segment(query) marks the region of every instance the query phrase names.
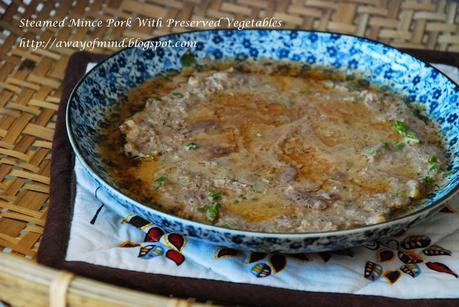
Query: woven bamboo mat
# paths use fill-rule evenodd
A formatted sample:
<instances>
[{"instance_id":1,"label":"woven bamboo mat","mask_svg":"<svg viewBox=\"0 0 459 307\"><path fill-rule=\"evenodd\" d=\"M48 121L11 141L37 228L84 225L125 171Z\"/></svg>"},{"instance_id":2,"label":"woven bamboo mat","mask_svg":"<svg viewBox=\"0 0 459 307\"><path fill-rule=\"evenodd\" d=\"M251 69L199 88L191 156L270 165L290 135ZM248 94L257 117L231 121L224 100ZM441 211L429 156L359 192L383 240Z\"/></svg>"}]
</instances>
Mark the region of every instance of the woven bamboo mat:
<instances>
[{"instance_id":1,"label":"woven bamboo mat","mask_svg":"<svg viewBox=\"0 0 459 307\"><path fill-rule=\"evenodd\" d=\"M66 16L72 17L99 18L115 17L124 18L131 16L172 18L186 20L232 16L240 19L269 17L273 16L285 22L285 26L353 33L382 41L398 47L459 51L459 4L455 1L426 1L376 0L324 1L313 0L299 1L264 1L260 0L212 1L189 0L185 1L169 0L151 0L144 3L131 0L101 1L33 1L12 1L0 0L0 7L0 223L0 251L22 255L34 259L46 220L50 175L50 151L64 71L69 57L76 50L68 48L42 49L23 48L18 45L21 38L31 38L47 40L51 37L68 40L105 39L119 39L125 37L146 38L163 33L167 30L180 31L185 29L155 28L34 28L24 29L19 26L20 18L54 19L59 20ZM95 48L94 52L110 53L115 50Z\"/></svg>"}]
</instances>

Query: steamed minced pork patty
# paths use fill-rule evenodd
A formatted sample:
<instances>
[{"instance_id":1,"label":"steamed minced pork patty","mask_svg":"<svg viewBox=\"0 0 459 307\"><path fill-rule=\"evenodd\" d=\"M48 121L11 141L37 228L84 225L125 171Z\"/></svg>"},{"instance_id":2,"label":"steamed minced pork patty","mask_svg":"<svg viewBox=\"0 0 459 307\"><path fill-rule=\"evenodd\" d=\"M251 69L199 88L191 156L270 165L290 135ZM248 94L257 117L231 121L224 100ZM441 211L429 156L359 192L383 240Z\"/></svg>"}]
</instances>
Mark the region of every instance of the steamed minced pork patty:
<instances>
[{"instance_id":1,"label":"steamed minced pork patty","mask_svg":"<svg viewBox=\"0 0 459 307\"><path fill-rule=\"evenodd\" d=\"M202 222L238 229L273 232L300 232L336 230L383 222L393 215L421 202L443 176L447 161L437 127L426 119L420 107L409 107L400 96L373 87L364 82L331 77L327 74L293 72L280 63L245 63L237 68L229 67L189 70L161 79L153 80L131 94L128 103L134 100L144 108L121 119L117 154L132 162L122 166L113 167L114 172L133 197L180 216Z\"/></svg>"}]
</instances>

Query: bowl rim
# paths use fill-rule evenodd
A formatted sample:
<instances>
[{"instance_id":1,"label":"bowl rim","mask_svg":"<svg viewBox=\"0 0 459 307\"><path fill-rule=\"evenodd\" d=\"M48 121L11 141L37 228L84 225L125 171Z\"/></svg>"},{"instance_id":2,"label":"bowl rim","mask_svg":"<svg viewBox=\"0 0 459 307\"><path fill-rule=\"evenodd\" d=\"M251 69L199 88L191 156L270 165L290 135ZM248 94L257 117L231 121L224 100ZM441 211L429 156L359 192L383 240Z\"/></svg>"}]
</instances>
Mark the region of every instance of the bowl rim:
<instances>
[{"instance_id":1,"label":"bowl rim","mask_svg":"<svg viewBox=\"0 0 459 307\"><path fill-rule=\"evenodd\" d=\"M429 212L446 205L447 201L459 192L459 180L452 190L430 205L423 207L408 214L399 217L375 224L365 225L353 228L339 230L308 232L261 232L257 231L233 229L199 222L193 220L187 219L152 208L133 199L108 183L95 172L80 152L78 147L76 138L73 133L71 128L70 113L70 103L76 93L77 90L85 80L107 61L122 52L137 47L134 46L121 49L111 54L103 60L92 67L77 83L72 90L67 101L65 113L65 122L68 139L76 158L82 163L86 171L97 180L99 184L103 185L110 190L118 197L126 201L128 201L145 210L151 211L155 214L163 218L177 222L183 225L187 225L219 233L230 233L235 236L245 236L249 235L253 237L265 238L294 239L305 239L323 237L340 236L356 234L382 228L388 228L396 224L406 223L425 212ZM156 41L162 38L175 37L185 34L201 32L241 31L250 32L266 31L275 32L290 32L294 31L298 32L332 34L336 34L371 43L384 46L395 50L402 54L407 55L417 60L447 78L456 88L459 87L453 80L431 64L388 44L371 39L351 34L347 34L329 31L322 31L288 28L277 29L267 28L253 28L249 29L199 29L176 33L170 33L150 38L142 41Z\"/></svg>"}]
</instances>

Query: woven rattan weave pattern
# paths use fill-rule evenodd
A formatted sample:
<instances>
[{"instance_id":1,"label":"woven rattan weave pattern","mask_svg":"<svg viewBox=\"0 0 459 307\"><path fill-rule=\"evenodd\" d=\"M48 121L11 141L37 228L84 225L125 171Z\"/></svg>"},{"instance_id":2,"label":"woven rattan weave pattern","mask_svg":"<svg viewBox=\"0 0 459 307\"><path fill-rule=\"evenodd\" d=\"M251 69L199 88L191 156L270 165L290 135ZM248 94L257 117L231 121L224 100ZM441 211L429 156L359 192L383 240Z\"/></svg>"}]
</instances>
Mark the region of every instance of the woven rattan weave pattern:
<instances>
[{"instance_id":1,"label":"woven rattan weave pattern","mask_svg":"<svg viewBox=\"0 0 459 307\"><path fill-rule=\"evenodd\" d=\"M68 48L38 49L19 47L20 38L47 40L55 36L61 40L120 39L124 37L145 38L171 31L183 31L188 29L176 28L120 28L20 28L20 19L25 18L41 20L52 19L59 20L66 16L90 19L116 17L122 19L130 16L174 18L181 20L200 20L228 16L240 19L274 17L284 22L284 26L351 33L379 40L399 47L459 51L459 3L455 1L418 1L380 0L324 1L311 0L299 1L263 1L259 0L209 1L190 0L186 1L166 0L152 0L145 3L132 0L104 1L30 1L24 2L2 0L0 4L0 228L0 251L16 253L34 259L46 219L50 177L50 151L56 112L58 106L63 75L70 54L78 50ZM94 52L111 53L113 49L93 49Z\"/></svg>"}]
</instances>

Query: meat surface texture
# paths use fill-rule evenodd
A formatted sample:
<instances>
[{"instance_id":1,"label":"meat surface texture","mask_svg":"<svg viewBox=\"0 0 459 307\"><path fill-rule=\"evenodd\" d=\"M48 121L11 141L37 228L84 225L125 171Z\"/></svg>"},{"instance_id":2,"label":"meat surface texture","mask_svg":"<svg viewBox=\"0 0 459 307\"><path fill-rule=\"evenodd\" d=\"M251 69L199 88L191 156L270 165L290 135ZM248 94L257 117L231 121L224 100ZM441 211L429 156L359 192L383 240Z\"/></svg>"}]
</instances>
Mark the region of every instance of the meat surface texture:
<instances>
[{"instance_id":1,"label":"meat surface texture","mask_svg":"<svg viewBox=\"0 0 459 307\"><path fill-rule=\"evenodd\" d=\"M123 137L123 154L130 159L138 159L137 165L126 170L137 182L141 182L156 204L183 217L231 228L256 231L289 232L328 231L378 223L405 212L423 200L443 178L448 163L436 125L426 120L419 105L405 103L401 96L342 78L330 78L307 76L283 72L280 64L246 63L243 69L225 68L194 71L171 76L166 86L155 86L155 79L150 82L152 93L142 110L124 119L119 128Z\"/></svg>"}]
</instances>

